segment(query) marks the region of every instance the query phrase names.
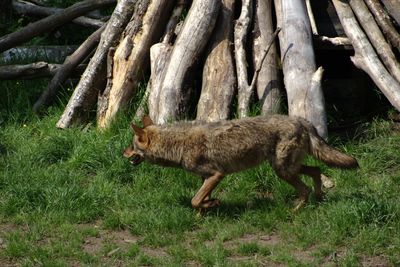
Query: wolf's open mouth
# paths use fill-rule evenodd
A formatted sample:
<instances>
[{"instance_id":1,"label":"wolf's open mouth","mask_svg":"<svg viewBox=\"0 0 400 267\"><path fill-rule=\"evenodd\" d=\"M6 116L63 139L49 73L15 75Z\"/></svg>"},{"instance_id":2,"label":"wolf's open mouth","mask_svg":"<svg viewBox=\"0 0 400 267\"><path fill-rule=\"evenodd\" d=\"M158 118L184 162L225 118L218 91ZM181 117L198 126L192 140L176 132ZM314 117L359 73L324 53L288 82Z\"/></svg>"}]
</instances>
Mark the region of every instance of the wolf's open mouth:
<instances>
[{"instance_id":1,"label":"wolf's open mouth","mask_svg":"<svg viewBox=\"0 0 400 267\"><path fill-rule=\"evenodd\" d=\"M130 158L130 163L133 165L137 165L142 162L143 158L141 156L137 155L134 156Z\"/></svg>"}]
</instances>

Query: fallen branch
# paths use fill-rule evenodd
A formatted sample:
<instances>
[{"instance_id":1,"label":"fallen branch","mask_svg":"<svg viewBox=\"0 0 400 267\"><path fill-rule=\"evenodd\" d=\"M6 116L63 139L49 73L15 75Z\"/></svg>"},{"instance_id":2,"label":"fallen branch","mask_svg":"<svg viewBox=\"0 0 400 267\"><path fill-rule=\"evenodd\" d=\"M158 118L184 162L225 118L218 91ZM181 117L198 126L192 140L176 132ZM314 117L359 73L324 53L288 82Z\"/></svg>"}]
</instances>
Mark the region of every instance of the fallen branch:
<instances>
[{"instance_id":1,"label":"fallen branch","mask_svg":"<svg viewBox=\"0 0 400 267\"><path fill-rule=\"evenodd\" d=\"M40 35L46 32L53 30L69 21L78 17L92 10L108 5L115 3L115 0L88 0L81 2L79 2L67 8L62 12L60 12L30 24L19 30L4 36L0 38L0 52L4 51L29 40L36 36Z\"/></svg>"},{"instance_id":2,"label":"fallen branch","mask_svg":"<svg viewBox=\"0 0 400 267\"><path fill-rule=\"evenodd\" d=\"M372 79L393 106L400 111L400 85L389 73L379 59L364 33L361 29L348 3L343 2L339 0L332 0L342 25L348 37L351 41L355 50L355 54L351 59L356 66L369 74Z\"/></svg>"},{"instance_id":3,"label":"fallen branch","mask_svg":"<svg viewBox=\"0 0 400 267\"><path fill-rule=\"evenodd\" d=\"M0 80L26 79L32 79L50 77L55 75L62 65L60 64L52 64L45 62L37 62L28 64L20 65L6 65L0 66ZM86 65L79 65L75 70L74 75L78 75L83 72Z\"/></svg>"},{"instance_id":4,"label":"fallen branch","mask_svg":"<svg viewBox=\"0 0 400 267\"><path fill-rule=\"evenodd\" d=\"M28 16L35 16L44 17L52 15L63 11L65 10L61 8L45 7L36 5L32 3L21 0L13 0L12 3L13 8L18 14ZM99 28L105 23L100 20L82 16L71 21L77 24L84 26Z\"/></svg>"},{"instance_id":5,"label":"fallen branch","mask_svg":"<svg viewBox=\"0 0 400 267\"><path fill-rule=\"evenodd\" d=\"M62 66L53 78L47 87L33 106L33 109L36 113L41 107L46 107L51 104L55 97L59 86L63 84L70 74L75 68L78 65L91 53L99 41L101 34L106 26L102 26L102 27L89 36L85 42L71 55L67 57Z\"/></svg>"},{"instance_id":6,"label":"fallen branch","mask_svg":"<svg viewBox=\"0 0 400 267\"><path fill-rule=\"evenodd\" d=\"M76 50L78 46L23 46L12 48L0 54L0 64L16 64L28 62L38 61L42 61L54 63L60 63L64 61L66 57L72 53Z\"/></svg>"}]
</instances>

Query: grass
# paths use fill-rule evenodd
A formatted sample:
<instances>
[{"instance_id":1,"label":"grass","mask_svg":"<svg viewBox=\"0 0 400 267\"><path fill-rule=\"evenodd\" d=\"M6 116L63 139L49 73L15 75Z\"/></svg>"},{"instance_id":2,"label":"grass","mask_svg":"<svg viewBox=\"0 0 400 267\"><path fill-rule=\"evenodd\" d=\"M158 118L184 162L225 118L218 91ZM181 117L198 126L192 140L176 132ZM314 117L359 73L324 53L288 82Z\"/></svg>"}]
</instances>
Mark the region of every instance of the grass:
<instances>
[{"instance_id":1,"label":"grass","mask_svg":"<svg viewBox=\"0 0 400 267\"><path fill-rule=\"evenodd\" d=\"M312 159L308 160L310 164L317 164L336 182L336 187L327 191L325 200L318 204L312 196L309 204L296 214L291 211L296 195L293 189L284 182L278 179L267 164L226 177L214 192L222 202L221 207L208 211L202 218L190 207L190 200L200 185L200 179L181 170L158 167L145 163L133 168L120 154L131 140L128 117L121 115L110 129L102 132L96 131L93 126L58 131L54 126L62 111L62 105L51 109L48 115L40 118L30 112L30 106L41 87L30 88L28 82L3 82L0 92L7 97L0 99L0 266L12 265L31 266L122 266L150 265L155 266L272 266L280 264L288 266L336 266L377 265L398 266L400 262L400 205L398 193L400 189L400 135L399 126L387 121L376 121L364 126L356 139L346 141L334 140L335 145L357 157L361 166L359 170L347 171L328 168Z\"/></svg>"}]
</instances>

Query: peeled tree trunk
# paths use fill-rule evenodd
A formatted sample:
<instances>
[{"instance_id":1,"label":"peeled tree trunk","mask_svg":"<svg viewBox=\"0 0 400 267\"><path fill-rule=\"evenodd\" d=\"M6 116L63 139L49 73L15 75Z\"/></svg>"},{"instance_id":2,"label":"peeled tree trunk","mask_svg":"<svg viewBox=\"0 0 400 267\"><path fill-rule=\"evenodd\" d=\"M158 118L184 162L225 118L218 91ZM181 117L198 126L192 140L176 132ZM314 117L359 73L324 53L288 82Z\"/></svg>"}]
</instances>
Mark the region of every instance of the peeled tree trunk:
<instances>
[{"instance_id":1,"label":"peeled tree trunk","mask_svg":"<svg viewBox=\"0 0 400 267\"><path fill-rule=\"evenodd\" d=\"M169 17L173 1L165 0L154 0L152 1L146 1L138 2L133 18L123 34L123 38L115 52L113 66L112 83L110 91L105 91L110 94L103 97L105 98L109 105L105 105L105 110L101 110L98 115L98 127L103 128L107 127L111 122L119 110L127 105L131 99L149 64L149 55L150 47L161 37L166 23Z\"/></svg>"},{"instance_id":2,"label":"peeled tree trunk","mask_svg":"<svg viewBox=\"0 0 400 267\"><path fill-rule=\"evenodd\" d=\"M100 42L96 50L80 80L63 113L56 125L59 128L68 128L73 124L85 120L93 109L96 102L98 93L103 90L106 82L105 63L109 48L113 46L118 42L118 38L128 22L133 12L135 0L121 0L118 3L104 31L101 36Z\"/></svg>"},{"instance_id":3,"label":"peeled tree trunk","mask_svg":"<svg viewBox=\"0 0 400 267\"><path fill-rule=\"evenodd\" d=\"M205 46L212 31L219 11L220 4L220 0L194 0L173 48L163 80L159 97L156 105L148 108L155 108L155 123L160 124L166 123L169 120L174 120L178 118L181 108L181 102L183 99L183 91L185 79L189 73L190 69Z\"/></svg>"},{"instance_id":4,"label":"peeled tree trunk","mask_svg":"<svg viewBox=\"0 0 400 267\"><path fill-rule=\"evenodd\" d=\"M219 16L217 22L218 27L215 28L211 38L206 61L204 65L203 74L201 94L197 107L197 115L196 119L209 122L217 121L227 119L229 115L232 99L234 95L236 84L236 77L234 67L234 62L232 50L230 44L232 42L233 24L233 18L234 0L223 0Z\"/></svg>"},{"instance_id":5,"label":"peeled tree trunk","mask_svg":"<svg viewBox=\"0 0 400 267\"><path fill-rule=\"evenodd\" d=\"M311 29L304 1L294 0L286 0L281 2L282 14L282 25L283 35L280 39L284 79L288 99L289 115L303 117L312 123L316 128L320 136L327 138L327 126L324 100L320 82L313 82L314 86L311 86L312 78L321 78L322 74L316 73L316 66L313 46Z\"/></svg>"}]
</instances>

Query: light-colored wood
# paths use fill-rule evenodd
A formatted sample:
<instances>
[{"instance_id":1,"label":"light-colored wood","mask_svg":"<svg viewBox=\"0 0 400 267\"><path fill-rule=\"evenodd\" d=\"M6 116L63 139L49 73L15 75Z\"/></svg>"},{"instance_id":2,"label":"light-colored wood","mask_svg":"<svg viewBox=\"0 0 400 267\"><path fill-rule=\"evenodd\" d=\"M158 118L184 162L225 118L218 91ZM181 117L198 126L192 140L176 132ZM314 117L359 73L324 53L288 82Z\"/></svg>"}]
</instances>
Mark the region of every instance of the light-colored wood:
<instances>
[{"instance_id":1,"label":"light-colored wood","mask_svg":"<svg viewBox=\"0 0 400 267\"><path fill-rule=\"evenodd\" d=\"M400 83L400 64L397 60L390 46L387 42L376 22L373 17L368 8L362 0L350 0L349 2L351 7L359 22L360 23L369 39L370 43L374 46L375 50L386 67L396 80Z\"/></svg>"},{"instance_id":2,"label":"light-colored wood","mask_svg":"<svg viewBox=\"0 0 400 267\"><path fill-rule=\"evenodd\" d=\"M348 3L338 0L332 0L342 25L348 37L351 41L355 50L355 54L351 59L356 66L364 71L368 74L394 107L400 112L400 85L390 74L385 68L383 64L382 64L364 32L361 29Z\"/></svg>"},{"instance_id":3,"label":"light-colored wood","mask_svg":"<svg viewBox=\"0 0 400 267\"><path fill-rule=\"evenodd\" d=\"M160 94L158 100L158 113L155 119L155 123L162 124L170 120L176 120L181 112L182 109L181 102L183 98L183 88L185 79L189 73L191 67L205 46L214 27L219 10L220 4L220 0L194 0L183 25L180 33L172 50L171 55L162 84Z\"/></svg>"},{"instance_id":4,"label":"light-colored wood","mask_svg":"<svg viewBox=\"0 0 400 267\"><path fill-rule=\"evenodd\" d=\"M122 32L132 15L136 0L120 0L117 5L102 35L98 46L96 50L72 95L61 117L55 126L62 129L70 127L73 124L85 120L94 106L99 92L103 90L106 82L105 67L105 63L109 48L117 43Z\"/></svg>"},{"instance_id":5,"label":"light-colored wood","mask_svg":"<svg viewBox=\"0 0 400 267\"><path fill-rule=\"evenodd\" d=\"M312 78L319 75L316 71L315 55L314 54L311 29L304 1L292 0L282 1L282 27L283 35L280 39L284 79L287 94L289 111L289 115L303 117L312 123L316 128L321 137L327 138L327 127L325 107L320 83L315 83L311 87Z\"/></svg>"},{"instance_id":6,"label":"light-colored wood","mask_svg":"<svg viewBox=\"0 0 400 267\"><path fill-rule=\"evenodd\" d=\"M256 84L256 90L261 107L261 114L275 113L280 113L281 97L281 89L279 61L275 42L273 42L268 53L267 53L266 58L261 67ZM258 66L262 58L264 52L273 33L272 4L272 0L257 0L256 4L255 19L255 26L253 32L253 61L254 66Z\"/></svg>"},{"instance_id":7,"label":"light-colored wood","mask_svg":"<svg viewBox=\"0 0 400 267\"><path fill-rule=\"evenodd\" d=\"M207 57L203 70L201 95L197 107L197 115L196 119L209 122L217 121L227 119L229 115L231 104L236 88L236 78L234 66L233 52L231 47L233 28L233 20L234 0L222 0L222 4L219 16L217 22L218 27L216 27L210 40L210 44L208 48Z\"/></svg>"},{"instance_id":8,"label":"light-colored wood","mask_svg":"<svg viewBox=\"0 0 400 267\"><path fill-rule=\"evenodd\" d=\"M168 0L154 0L152 1L144 1L140 2L136 5L135 14L122 35L123 37L115 52L113 66L113 79L111 89L109 93L108 106L106 110L99 113L97 123L99 128L104 128L108 127L115 117L118 111L125 107L129 102L136 91L139 83L145 74L150 61L149 55L150 47L160 39L173 7L173 2Z\"/></svg>"}]
</instances>

